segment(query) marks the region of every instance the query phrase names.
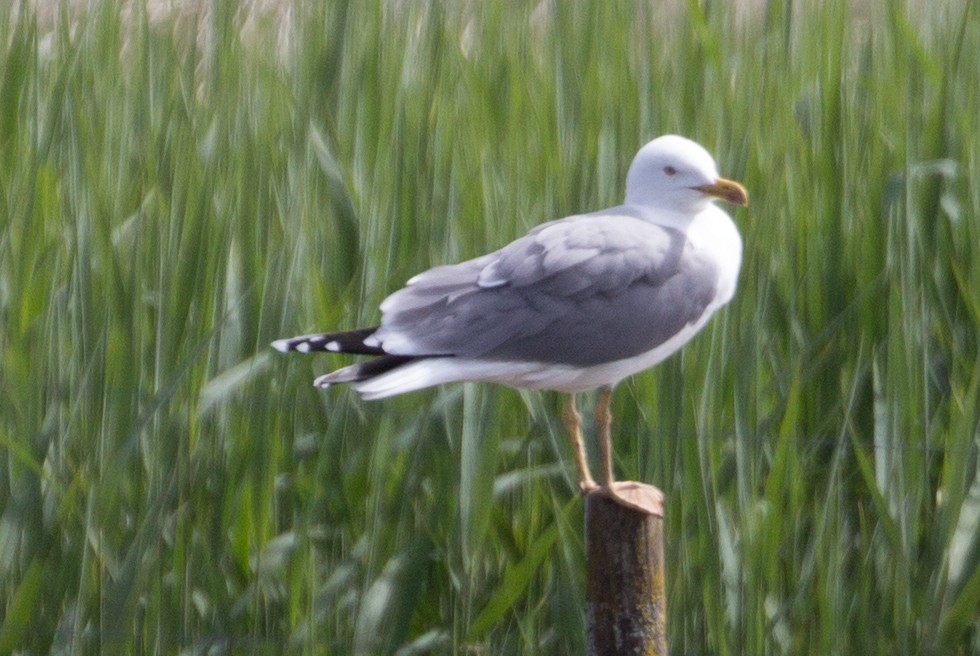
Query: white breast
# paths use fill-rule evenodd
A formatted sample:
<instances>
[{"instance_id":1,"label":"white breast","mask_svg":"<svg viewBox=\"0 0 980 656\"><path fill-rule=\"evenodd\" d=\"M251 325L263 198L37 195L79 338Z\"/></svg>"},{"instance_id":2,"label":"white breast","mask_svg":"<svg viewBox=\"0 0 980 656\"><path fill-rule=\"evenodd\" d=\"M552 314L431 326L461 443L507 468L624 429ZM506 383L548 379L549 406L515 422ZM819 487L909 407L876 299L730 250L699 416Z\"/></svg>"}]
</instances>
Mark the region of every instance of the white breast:
<instances>
[{"instance_id":1,"label":"white breast","mask_svg":"<svg viewBox=\"0 0 980 656\"><path fill-rule=\"evenodd\" d=\"M691 222L687 232L688 238L695 248L706 253L711 260L715 262L719 269L718 290L715 309L731 300L735 290L742 259L742 239L734 223L727 213L713 205L701 213Z\"/></svg>"}]
</instances>

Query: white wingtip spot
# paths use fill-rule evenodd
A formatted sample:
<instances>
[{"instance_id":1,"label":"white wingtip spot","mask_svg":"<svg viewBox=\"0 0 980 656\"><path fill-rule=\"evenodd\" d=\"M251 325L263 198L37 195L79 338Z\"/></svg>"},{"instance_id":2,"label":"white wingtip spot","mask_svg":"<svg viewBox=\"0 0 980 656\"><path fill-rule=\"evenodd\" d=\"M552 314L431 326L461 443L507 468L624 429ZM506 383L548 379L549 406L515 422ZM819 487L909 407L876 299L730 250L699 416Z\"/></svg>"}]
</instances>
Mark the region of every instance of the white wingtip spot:
<instances>
[{"instance_id":1,"label":"white wingtip spot","mask_svg":"<svg viewBox=\"0 0 980 656\"><path fill-rule=\"evenodd\" d=\"M363 344L371 348L381 347L380 341L377 338L373 336L369 336L363 340Z\"/></svg>"},{"instance_id":2,"label":"white wingtip spot","mask_svg":"<svg viewBox=\"0 0 980 656\"><path fill-rule=\"evenodd\" d=\"M310 344L307 342L302 342L296 346L296 350L303 353L309 353L311 350Z\"/></svg>"},{"instance_id":3,"label":"white wingtip spot","mask_svg":"<svg viewBox=\"0 0 980 656\"><path fill-rule=\"evenodd\" d=\"M328 351L335 352L340 352L341 348L339 341L333 340L326 343L324 348Z\"/></svg>"},{"instance_id":4,"label":"white wingtip spot","mask_svg":"<svg viewBox=\"0 0 980 656\"><path fill-rule=\"evenodd\" d=\"M289 351L289 339L279 339L271 343L271 347L281 352L285 353Z\"/></svg>"}]
</instances>

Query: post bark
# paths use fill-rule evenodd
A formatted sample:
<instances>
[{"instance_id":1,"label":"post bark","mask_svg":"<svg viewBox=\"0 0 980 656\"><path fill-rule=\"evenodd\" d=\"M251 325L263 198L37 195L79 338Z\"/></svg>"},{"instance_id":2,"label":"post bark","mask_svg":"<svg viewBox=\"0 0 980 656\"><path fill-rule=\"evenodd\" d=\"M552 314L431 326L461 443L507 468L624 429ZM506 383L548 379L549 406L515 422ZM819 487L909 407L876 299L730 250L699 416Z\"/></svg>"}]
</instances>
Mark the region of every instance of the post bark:
<instances>
[{"instance_id":1,"label":"post bark","mask_svg":"<svg viewBox=\"0 0 980 656\"><path fill-rule=\"evenodd\" d=\"M663 517L663 494L656 487L634 482L617 482L608 490L598 490L587 494L585 513L586 532L587 602L587 629L588 653L592 656L667 656L666 618L667 614L665 576Z\"/></svg>"}]
</instances>

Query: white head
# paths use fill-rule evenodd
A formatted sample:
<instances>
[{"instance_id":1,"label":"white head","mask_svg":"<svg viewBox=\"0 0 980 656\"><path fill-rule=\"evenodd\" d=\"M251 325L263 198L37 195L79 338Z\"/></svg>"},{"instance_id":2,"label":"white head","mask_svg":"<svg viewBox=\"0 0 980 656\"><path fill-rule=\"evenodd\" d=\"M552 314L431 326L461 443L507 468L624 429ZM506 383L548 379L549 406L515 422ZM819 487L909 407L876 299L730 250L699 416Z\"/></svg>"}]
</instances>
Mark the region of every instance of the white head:
<instances>
[{"instance_id":1,"label":"white head","mask_svg":"<svg viewBox=\"0 0 980 656\"><path fill-rule=\"evenodd\" d=\"M625 204L644 206L692 214L702 211L713 199L721 199L735 204L748 205L747 192L740 184L720 177L714 159L702 146L691 140L675 135L665 135L651 141L640 150L632 162L627 176Z\"/></svg>"}]
</instances>

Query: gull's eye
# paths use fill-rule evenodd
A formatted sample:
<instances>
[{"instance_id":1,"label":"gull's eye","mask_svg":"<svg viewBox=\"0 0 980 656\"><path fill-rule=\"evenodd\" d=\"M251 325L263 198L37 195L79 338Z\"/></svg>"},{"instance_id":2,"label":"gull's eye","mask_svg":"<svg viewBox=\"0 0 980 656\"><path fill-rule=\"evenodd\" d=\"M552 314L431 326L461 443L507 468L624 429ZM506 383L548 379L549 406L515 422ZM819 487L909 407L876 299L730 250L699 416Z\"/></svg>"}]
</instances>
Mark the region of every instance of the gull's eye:
<instances>
[{"instance_id":1,"label":"gull's eye","mask_svg":"<svg viewBox=\"0 0 980 656\"><path fill-rule=\"evenodd\" d=\"M676 174L677 170L672 166L666 166L663 170L665 174L669 175L667 176L672 176Z\"/></svg>"}]
</instances>

